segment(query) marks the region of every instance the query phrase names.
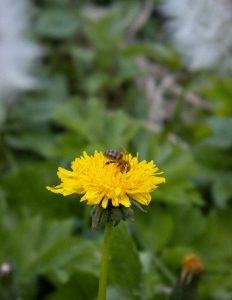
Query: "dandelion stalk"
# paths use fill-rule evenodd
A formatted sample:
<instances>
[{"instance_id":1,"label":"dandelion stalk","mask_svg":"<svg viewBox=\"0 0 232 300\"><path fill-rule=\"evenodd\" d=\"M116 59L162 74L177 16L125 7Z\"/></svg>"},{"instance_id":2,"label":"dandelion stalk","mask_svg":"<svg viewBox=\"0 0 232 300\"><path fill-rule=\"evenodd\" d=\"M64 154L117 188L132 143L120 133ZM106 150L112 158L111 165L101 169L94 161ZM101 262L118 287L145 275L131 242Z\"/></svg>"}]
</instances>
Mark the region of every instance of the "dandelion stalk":
<instances>
[{"instance_id":1,"label":"dandelion stalk","mask_svg":"<svg viewBox=\"0 0 232 300\"><path fill-rule=\"evenodd\" d=\"M110 241L112 229L112 225L113 226L112 222L108 222L105 227L104 242L102 256L101 264L100 269L99 287L98 294L98 300L106 300L106 291L107 283L108 267L109 259Z\"/></svg>"}]
</instances>

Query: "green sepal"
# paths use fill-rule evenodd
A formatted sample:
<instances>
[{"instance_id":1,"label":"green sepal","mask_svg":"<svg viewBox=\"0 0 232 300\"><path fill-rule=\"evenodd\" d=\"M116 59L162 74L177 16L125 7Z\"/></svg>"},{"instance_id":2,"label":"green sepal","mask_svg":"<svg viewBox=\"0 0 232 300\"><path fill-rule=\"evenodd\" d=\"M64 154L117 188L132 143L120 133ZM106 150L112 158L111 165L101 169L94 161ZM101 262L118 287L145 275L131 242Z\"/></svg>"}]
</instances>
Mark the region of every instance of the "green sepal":
<instances>
[{"instance_id":1,"label":"green sepal","mask_svg":"<svg viewBox=\"0 0 232 300\"><path fill-rule=\"evenodd\" d=\"M114 226L117 226L120 222L121 220L125 221L129 219L134 221L134 213L132 208L131 207L127 208L120 204L117 208L109 204L105 210L99 203L99 205L95 205L91 211L92 223L92 228L96 228L100 225L104 225L107 223L112 222Z\"/></svg>"}]
</instances>

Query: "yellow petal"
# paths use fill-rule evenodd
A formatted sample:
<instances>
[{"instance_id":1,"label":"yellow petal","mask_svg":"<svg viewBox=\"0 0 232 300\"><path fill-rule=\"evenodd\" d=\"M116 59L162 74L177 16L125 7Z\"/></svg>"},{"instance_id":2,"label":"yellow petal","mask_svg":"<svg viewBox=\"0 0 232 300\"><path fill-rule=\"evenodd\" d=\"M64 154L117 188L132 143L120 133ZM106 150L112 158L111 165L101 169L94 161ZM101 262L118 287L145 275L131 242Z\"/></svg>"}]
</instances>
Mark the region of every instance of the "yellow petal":
<instances>
[{"instance_id":1,"label":"yellow petal","mask_svg":"<svg viewBox=\"0 0 232 300\"><path fill-rule=\"evenodd\" d=\"M103 208L106 208L108 204L108 200L110 200L105 196L102 202L102 204L101 204Z\"/></svg>"},{"instance_id":2,"label":"yellow petal","mask_svg":"<svg viewBox=\"0 0 232 300\"><path fill-rule=\"evenodd\" d=\"M130 203L129 198L126 194L124 195L120 198L120 204L121 204L126 207L130 207L131 205L131 201Z\"/></svg>"},{"instance_id":3,"label":"yellow petal","mask_svg":"<svg viewBox=\"0 0 232 300\"><path fill-rule=\"evenodd\" d=\"M151 199L151 198L150 194L146 193L140 193L142 194L137 193L139 194L134 194L130 196L135 199L135 200L141 204L146 205L148 205L150 203Z\"/></svg>"}]
</instances>

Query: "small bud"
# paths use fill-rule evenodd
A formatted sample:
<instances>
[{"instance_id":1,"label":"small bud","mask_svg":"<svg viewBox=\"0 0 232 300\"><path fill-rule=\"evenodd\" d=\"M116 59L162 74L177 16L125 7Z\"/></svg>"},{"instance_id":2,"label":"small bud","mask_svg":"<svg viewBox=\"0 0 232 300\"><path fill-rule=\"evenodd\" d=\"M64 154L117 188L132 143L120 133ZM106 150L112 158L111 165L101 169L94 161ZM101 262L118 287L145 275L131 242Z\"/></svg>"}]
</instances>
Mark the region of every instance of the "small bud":
<instances>
[{"instance_id":1,"label":"small bud","mask_svg":"<svg viewBox=\"0 0 232 300\"><path fill-rule=\"evenodd\" d=\"M191 282L195 279L198 279L203 272L204 270L204 265L202 261L194 255L187 255L189 256L185 256L182 263L181 280L184 283L188 285Z\"/></svg>"},{"instance_id":2,"label":"small bud","mask_svg":"<svg viewBox=\"0 0 232 300\"><path fill-rule=\"evenodd\" d=\"M204 270L204 265L202 261L197 257L194 255L189 255L184 257L182 264L181 273L175 285L171 294L170 295L169 300L197 300L199 299L198 294L198 286L200 282L200 277Z\"/></svg>"}]
</instances>

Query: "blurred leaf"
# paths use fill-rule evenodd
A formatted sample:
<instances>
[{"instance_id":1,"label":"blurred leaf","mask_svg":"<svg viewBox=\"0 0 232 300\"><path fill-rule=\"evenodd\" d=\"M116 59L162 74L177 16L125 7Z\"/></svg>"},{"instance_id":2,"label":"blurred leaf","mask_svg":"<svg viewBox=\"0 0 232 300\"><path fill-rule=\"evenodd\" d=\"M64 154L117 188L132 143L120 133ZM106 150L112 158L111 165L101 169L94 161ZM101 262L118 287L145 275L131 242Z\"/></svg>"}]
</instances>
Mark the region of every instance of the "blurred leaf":
<instances>
[{"instance_id":1,"label":"blurred leaf","mask_svg":"<svg viewBox=\"0 0 232 300\"><path fill-rule=\"evenodd\" d=\"M117 289L122 290L126 297L130 299L143 299L142 292L143 287L143 283L141 269L141 265L139 259L138 253L129 234L125 224L121 224L114 228L113 231L111 241L111 257L109 269L110 269L109 280L109 284L117 287Z\"/></svg>"},{"instance_id":2,"label":"blurred leaf","mask_svg":"<svg viewBox=\"0 0 232 300\"><path fill-rule=\"evenodd\" d=\"M210 269L220 273L220 268L222 267L227 270L228 265L223 263L223 259L232 259L232 254L230 250L232 246L232 237L230 231L232 221L231 216L231 209L226 209L228 210L222 212L216 211L212 211L207 221L207 225L205 234L198 240L197 246L201 251L202 255L203 253L205 261L211 263ZM207 236L207 239L204 237ZM221 247L217 246L221 245Z\"/></svg>"},{"instance_id":3,"label":"blurred leaf","mask_svg":"<svg viewBox=\"0 0 232 300\"><path fill-rule=\"evenodd\" d=\"M194 253L193 248L181 245L177 246L176 246L168 248L168 247L164 249L164 250L162 253L162 258L165 263L170 267L176 271L176 275L179 271L181 266L182 261L185 256Z\"/></svg>"},{"instance_id":4,"label":"blurred leaf","mask_svg":"<svg viewBox=\"0 0 232 300\"><path fill-rule=\"evenodd\" d=\"M136 147L140 155L140 159L153 159L154 161L164 173L163 175L167 180L165 184L160 186L152 195L155 201L161 201L170 204L184 204L188 205L192 203L199 205L203 204L202 198L194 183L193 177L198 176L199 168L194 159L190 150L183 150L178 145L174 145L166 142L160 142L160 135L147 132L144 130L139 133L138 139L135 141Z\"/></svg>"},{"instance_id":5,"label":"blurred leaf","mask_svg":"<svg viewBox=\"0 0 232 300\"><path fill-rule=\"evenodd\" d=\"M65 7L58 8L58 6L55 10L54 6L52 9L48 9L40 14L38 22L36 28L37 31L40 35L52 38L60 39L64 38L68 38L75 34L79 28L79 24L76 12L70 9L71 10L63 8Z\"/></svg>"},{"instance_id":6,"label":"blurred leaf","mask_svg":"<svg viewBox=\"0 0 232 300\"><path fill-rule=\"evenodd\" d=\"M180 63L177 59L177 57L175 51L169 45L165 45L157 42L155 43L149 43L142 42L138 43L135 43L127 45L122 49L122 55L126 57L135 57L141 55L142 55L151 59L155 60L155 62L164 63L171 67L176 67L174 68L180 67Z\"/></svg>"},{"instance_id":7,"label":"blurred leaf","mask_svg":"<svg viewBox=\"0 0 232 300\"><path fill-rule=\"evenodd\" d=\"M1 129L1 128L3 125L6 119L6 109L5 105L3 101L0 101L0 131Z\"/></svg>"},{"instance_id":8,"label":"blurred leaf","mask_svg":"<svg viewBox=\"0 0 232 300\"><path fill-rule=\"evenodd\" d=\"M218 299L216 295L220 294L222 292L219 292L223 287L225 295L232 295L231 281L232 277L230 263L232 260L232 253L230 249L232 248L231 225L232 227L231 211L231 207L225 211L221 212L217 211L212 211L207 222L207 226L206 231L197 242L196 245L197 248L200 252L204 262L206 271L204 280L205 284L202 287L203 293L205 297L204 299Z\"/></svg>"},{"instance_id":9,"label":"blurred leaf","mask_svg":"<svg viewBox=\"0 0 232 300\"><path fill-rule=\"evenodd\" d=\"M7 229L8 238L0 250L0 257L1 261L9 261L13 263L17 270L17 281L23 295L27 298L28 291L23 288L30 284L35 295L35 280L37 276L42 274L59 286L65 284L71 280L73 274L84 273L87 279L95 278L93 281L96 287L96 277L98 273L98 268L100 255L99 250L99 246L95 243L86 240L82 240L75 237L71 236L72 224L74 223L70 220L64 221L55 221L47 222L38 216L31 219L23 220L15 226ZM86 295L91 287L88 286L84 287L82 284L83 293Z\"/></svg>"},{"instance_id":10,"label":"blurred leaf","mask_svg":"<svg viewBox=\"0 0 232 300\"><path fill-rule=\"evenodd\" d=\"M92 99L83 105L78 101L73 100L73 101L63 106L58 109L55 117L55 121L59 124L72 131L82 136L82 138L91 143L100 143L108 147L117 148L121 147L131 140L137 131L138 125L137 123L132 121L121 111L116 111L112 113L109 113L105 110L104 105L96 100ZM107 127L107 131L105 130Z\"/></svg>"},{"instance_id":11,"label":"blurred leaf","mask_svg":"<svg viewBox=\"0 0 232 300\"><path fill-rule=\"evenodd\" d=\"M118 286L117 288L109 286L107 289L107 300L119 300L117 299L129 300L133 299L124 292L123 293L123 289L122 289Z\"/></svg>"},{"instance_id":12,"label":"blurred leaf","mask_svg":"<svg viewBox=\"0 0 232 300\"><path fill-rule=\"evenodd\" d=\"M81 62L85 63L86 64L90 64L94 62L94 59L96 55L93 49L78 47L72 47L70 50L73 57L76 61L77 67L79 66Z\"/></svg>"},{"instance_id":13,"label":"blurred leaf","mask_svg":"<svg viewBox=\"0 0 232 300\"><path fill-rule=\"evenodd\" d=\"M97 294L98 286L98 279L90 274L83 272L76 272L75 274L68 282L58 286L58 290L50 295L51 296L46 297L46 300L55 300L74 299L78 300L95 299L95 298Z\"/></svg>"},{"instance_id":14,"label":"blurred leaf","mask_svg":"<svg viewBox=\"0 0 232 300\"><path fill-rule=\"evenodd\" d=\"M232 92L231 85L232 87L232 80L231 76L222 76L224 77L215 76L215 74L209 74L212 76L208 76L207 81L206 83L199 85L199 82L198 84L197 91L200 91L201 94L206 97L210 99L214 104L214 108L216 109L216 113L221 116L231 116L232 112L231 102Z\"/></svg>"},{"instance_id":15,"label":"blurred leaf","mask_svg":"<svg viewBox=\"0 0 232 300\"><path fill-rule=\"evenodd\" d=\"M174 207L171 209L171 213L173 216L173 223L175 223L175 226L173 232L172 238L174 243L179 244L177 243L182 243L188 245L193 245L194 247L194 241L196 240L204 234L207 226L207 221L203 214L196 208L194 207L188 207L185 206L181 207Z\"/></svg>"},{"instance_id":16,"label":"blurred leaf","mask_svg":"<svg viewBox=\"0 0 232 300\"><path fill-rule=\"evenodd\" d=\"M84 12L86 19L86 23L85 32L87 36L94 46L101 51L108 51L114 47L118 48L123 37L123 34L126 28L128 28L137 14L139 8L137 3L133 3L133 7L130 3L124 2L120 2L113 5L113 6L107 9L101 9L93 6L87 8Z\"/></svg>"},{"instance_id":17,"label":"blurred leaf","mask_svg":"<svg viewBox=\"0 0 232 300\"><path fill-rule=\"evenodd\" d=\"M210 118L207 123L209 127L212 131L212 136L211 136L207 139L205 141L206 144L214 146L223 148L227 148L232 146L232 118L227 117L229 118Z\"/></svg>"},{"instance_id":18,"label":"blurred leaf","mask_svg":"<svg viewBox=\"0 0 232 300\"><path fill-rule=\"evenodd\" d=\"M141 215L138 221L138 239L141 240L142 246L147 249L151 249L155 252L157 252L164 247L169 240L172 234L173 228L173 222L171 216L160 209L155 205L151 206L153 207L148 208L146 213L139 212ZM151 228L153 230L146 230Z\"/></svg>"},{"instance_id":19,"label":"blurred leaf","mask_svg":"<svg viewBox=\"0 0 232 300\"><path fill-rule=\"evenodd\" d=\"M232 179L232 173L231 173L227 172L229 173L215 174L215 180L214 180L212 189L213 193L214 200L217 207L222 208L226 208L228 204L228 201L232 199L232 185L231 187Z\"/></svg>"},{"instance_id":20,"label":"blurred leaf","mask_svg":"<svg viewBox=\"0 0 232 300\"><path fill-rule=\"evenodd\" d=\"M17 130L21 129L22 130L28 129L28 126L32 126L29 128L32 130L36 127L41 126L46 129L45 123L50 120L56 110L65 100L68 96L68 90L66 79L62 76L58 74L54 75L48 74L48 71L44 70L41 76L45 77L43 82L41 82L41 90L35 94L23 96L25 97L21 100L20 105L15 105L12 110L11 117L13 120L13 126L16 122Z\"/></svg>"},{"instance_id":21,"label":"blurred leaf","mask_svg":"<svg viewBox=\"0 0 232 300\"><path fill-rule=\"evenodd\" d=\"M49 185L54 185L57 181L55 170L57 170L57 165L52 164L46 163L36 163L23 167L14 174L10 174L1 179L2 187L7 190L6 196L12 211L18 212L21 216L25 216L37 214L39 212L49 217L55 217L60 218L69 216L74 214L78 215L79 205L77 197L70 197L67 199L60 195L54 195L45 188Z\"/></svg>"},{"instance_id":22,"label":"blurred leaf","mask_svg":"<svg viewBox=\"0 0 232 300\"><path fill-rule=\"evenodd\" d=\"M206 168L211 171L211 176L210 175L208 176L212 177L212 171L230 170L232 166L232 157L231 157L229 149L220 149L220 148L207 145L201 143L201 144L194 147L193 152L199 164L204 168Z\"/></svg>"},{"instance_id":23,"label":"blurred leaf","mask_svg":"<svg viewBox=\"0 0 232 300\"><path fill-rule=\"evenodd\" d=\"M31 130L31 129L23 131L18 134L10 134L6 136L6 141L7 143L10 147L22 150L30 150L45 157L51 157L53 153L54 137L49 131L45 129L40 127L41 128L34 128L34 130Z\"/></svg>"}]
</instances>

